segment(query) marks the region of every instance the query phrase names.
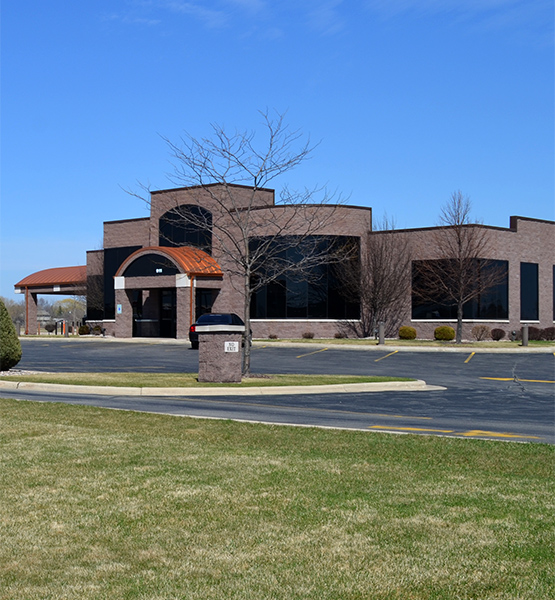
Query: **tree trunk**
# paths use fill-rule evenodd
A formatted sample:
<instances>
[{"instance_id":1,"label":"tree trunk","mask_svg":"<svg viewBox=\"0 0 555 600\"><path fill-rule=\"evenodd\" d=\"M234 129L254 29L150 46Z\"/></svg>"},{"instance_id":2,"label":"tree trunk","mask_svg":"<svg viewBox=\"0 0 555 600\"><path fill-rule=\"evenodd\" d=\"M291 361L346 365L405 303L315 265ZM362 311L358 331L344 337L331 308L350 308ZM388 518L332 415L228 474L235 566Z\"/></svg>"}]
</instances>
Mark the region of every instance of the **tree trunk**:
<instances>
[{"instance_id":1,"label":"tree trunk","mask_svg":"<svg viewBox=\"0 0 555 600\"><path fill-rule=\"evenodd\" d=\"M250 276L250 271L245 275L244 288L245 300L244 315L245 329L243 355L243 376L247 377L250 375L251 357L251 348L252 344L250 310L251 299Z\"/></svg>"}]
</instances>

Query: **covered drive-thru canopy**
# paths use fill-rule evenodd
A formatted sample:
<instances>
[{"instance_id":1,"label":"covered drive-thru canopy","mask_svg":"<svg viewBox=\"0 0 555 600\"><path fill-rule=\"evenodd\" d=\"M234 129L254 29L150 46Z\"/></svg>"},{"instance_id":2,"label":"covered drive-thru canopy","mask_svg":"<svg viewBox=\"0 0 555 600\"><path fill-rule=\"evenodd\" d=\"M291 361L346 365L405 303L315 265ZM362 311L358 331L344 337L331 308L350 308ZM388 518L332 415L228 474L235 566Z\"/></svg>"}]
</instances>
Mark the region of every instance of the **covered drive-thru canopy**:
<instances>
[{"instance_id":1,"label":"covered drive-thru canopy","mask_svg":"<svg viewBox=\"0 0 555 600\"><path fill-rule=\"evenodd\" d=\"M26 317L25 334L34 334L38 333L37 312L37 294L71 295L86 295L87 283L87 277L86 266L72 266L46 269L27 276L15 285L15 292L25 294L26 308Z\"/></svg>"}]
</instances>

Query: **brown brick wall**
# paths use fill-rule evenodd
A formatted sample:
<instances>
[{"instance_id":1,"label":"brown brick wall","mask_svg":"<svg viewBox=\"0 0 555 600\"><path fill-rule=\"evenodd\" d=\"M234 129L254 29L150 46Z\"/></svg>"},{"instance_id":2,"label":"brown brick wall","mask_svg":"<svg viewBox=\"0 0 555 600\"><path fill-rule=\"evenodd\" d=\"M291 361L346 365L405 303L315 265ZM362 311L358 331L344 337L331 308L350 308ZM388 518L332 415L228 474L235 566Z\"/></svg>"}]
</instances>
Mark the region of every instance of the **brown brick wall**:
<instances>
[{"instance_id":1,"label":"brown brick wall","mask_svg":"<svg viewBox=\"0 0 555 600\"><path fill-rule=\"evenodd\" d=\"M133 246L142 246L157 245L157 239L155 244L150 243L149 231L150 219L146 218L134 219L119 221L104 222L104 248L109 248Z\"/></svg>"},{"instance_id":2,"label":"brown brick wall","mask_svg":"<svg viewBox=\"0 0 555 600\"><path fill-rule=\"evenodd\" d=\"M539 323L532 323L538 327L543 328L553 326L553 265L555 261L555 223L525 218L511 217L511 228L484 227L491 240L490 255L482 258L505 260L509 262L509 318L503 322L493 321L479 321L463 323L463 338L472 339L471 329L477 324L484 324L490 327L503 329L508 333L513 330L519 330L522 325L520 318L520 262L538 263L539 267ZM431 238L434 228L416 230L400 230L396 235L408 236L413 246L415 260L436 258ZM405 324L414 326L420 338L432 338L435 327L444 324L453 326L453 322L433 322L411 321L409 313L405 317Z\"/></svg>"}]
</instances>

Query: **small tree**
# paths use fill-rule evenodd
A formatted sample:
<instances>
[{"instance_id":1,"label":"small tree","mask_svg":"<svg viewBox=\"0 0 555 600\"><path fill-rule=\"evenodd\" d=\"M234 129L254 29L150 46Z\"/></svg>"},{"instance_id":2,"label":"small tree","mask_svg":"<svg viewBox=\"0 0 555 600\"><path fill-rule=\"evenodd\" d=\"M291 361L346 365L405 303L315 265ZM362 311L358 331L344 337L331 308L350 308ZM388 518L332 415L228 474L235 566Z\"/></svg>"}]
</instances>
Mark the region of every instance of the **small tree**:
<instances>
[{"instance_id":1,"label":"small tree","mask_svg":"<svg viewBox=\"0 0 555 600\"><path fill-rule=\"evenodd\" d=\"M347 322L347 326L359 337L368 337L374 334L380 321L385 322L385 336L395 336L409 307L408 301L411 282L411 264L412 252L408 237L396 232L393 223L385 216L378 230L368 233L366 251L359 261L342 261L336 271L343 285L343 294L350 298L357 298L360 302L360 320Z\"/></svg>"},{"instance_id":2,"label":"small tree","mask_svg":"<svg viewBox=\"0 0 555 600\"><path fill-rule=\"evenodd\" d=\"M174 159L174 171L170 179L174 184L191 188L191 195L197 194L211 202L211 213L209 217L201 210L191 210L190 206L175 206L175 226L194 227L200 231L211 231L215 257L223 264L233 286L243 297L243 315L246 328L246 342L244 346L243 374L249 374L251 346L250 308L253 294L286 273L302 279L308 278L315 267L330 260L329 253L311 239L334 221L332 197L319 188L295 191L283 186L277 205L260 212L259 196L272 180L287 173L309 158L313 148L298 131L290 131L281 114L273 118L266 112L261 114L266 138L261 144L256 141L254 133L237 131L230 134L222 126L212 125L212 137L198 139L187 133L178 145L165 138ZM129 192L149 203L151 197ZM313 204L318 192L323 192L318 204ZM321 204L328 205L327 210L321 211Z\"/></svg>"},{"instance_id":3,"label":"small tree","mask_svg":"<svg viewBox=\"0 0 555 600\"><path fill-rule=\"evenodd\" d=\"M2 300L0 300L0 371L6 371L18 364L21 359L22 354L21 345L16 333L14 325Z\"/></svg>"},{"instance_id":4,"label":"small tree","mask_svg":"<svg viewBox=\"0 0 555 600\"><path fill-rule=\"evenodd\" d=\"M505 274L488 258L491 252L491 241L488 230L480 223L471 219L471 201L458 190L441 210L439 227L432 233L432 243L436 258L432 260L415 261L415 278L420 284L413 288L413 295L423 300L457 307L456 343L462 343L462 331L463 309L466 303L478 298L503 281Z\"/></svg>"}]
</instances>

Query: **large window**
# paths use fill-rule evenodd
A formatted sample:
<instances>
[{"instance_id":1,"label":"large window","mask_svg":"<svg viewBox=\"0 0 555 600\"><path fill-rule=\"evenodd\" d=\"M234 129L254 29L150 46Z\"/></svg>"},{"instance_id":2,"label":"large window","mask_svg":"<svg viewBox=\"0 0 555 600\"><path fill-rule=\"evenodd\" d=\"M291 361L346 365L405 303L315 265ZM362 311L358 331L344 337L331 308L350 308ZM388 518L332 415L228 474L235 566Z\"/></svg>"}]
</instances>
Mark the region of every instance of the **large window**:
<instances>
[{"instance_id":1,"label":"large window","mask_svg":"<svg viewBox=\"0 0 555 600\"><path fill-rule=\"evenodd\" d=\"M212 216L209 211L199 206L193 205L182 205L165 213L159 220L159 245L168 247L191 246L197 247L210 254L212 250Z\"/></svg>"},{"instance_id":2,"label":"large window","mask_svg":"<svg viewBox=\"0 0 555 600\"><path fill-rule=\"evenodd\" d=\"M167 258L156 254L146 254L134 260L125 270L123 274L124 277L148 277L164 275L175 275L179 273L179 271L175 264Z\"/></svg>"},{"instance_id":3,"label":"large window","mask_svg":"<svg viewBox=\"0 0 555 600\"><path fill-rule=\"evenodd\" d=\"M294 266L299 264L304 256L302 244L296 246L294 237L290 237L281 242L275 241L275 245L281 244L284 248L276 253L274 264L291 265L292 270L279 275L272 281L265 285L252 296L251 317L255 319L358 319L360 315L358 299L346 297L343 293L337 265L319 261L308 269L296 272ZM359 239L355 237L341 236L313 236L303 242L313 249L316 244L316 253L332 256L343 244L355 245L356 249L350 260L359 260ZM261 275L263 279L273 267L270 263L261 266ZM250 244L253 248L260 242L254 239Z\"/></svg>"},{"instance_id":4,"label":"large window","mask_svg":"<svg viewBox=\"0 0 555 600\"><path fill-rule=\"evenodd\" d=\"M520 289L521 321L530 320L535 321L539 320L539 310L538 263L523 263L520 264Z\"/></svg>"},{"instance_id":5,"label":"large window","mask_svg":"<svg viewBox=\"0 0 555 600\"><path fill-rule=\"evenodd\" d=\"M508 261L486 260L477 259L474 266L476 282L490 269L495 270L499 275L501 279L500 283L489 288L470 301L464 304L463 311L463 318L470 320L508 320ZM419 320L451 320L457 318L457 306L445 297L436 296L433 300L423 298L419 291L426 288L425 274L427 269L421 267L424 261L414 261L412 277L412 319Z\"/></svg>"},{"instance_id":6,"label":"large window","mask_svg":"<svg viewBox=\"0 0 555 600\"><path fill-rule=\"evenodd\" d=\"M128 247L109 248L104 250L104 312L103 319L115 319L115 303L114 276L124 260L137 250L141 248L140 246L132 246Z\"/></svg>"}]
</instances>

